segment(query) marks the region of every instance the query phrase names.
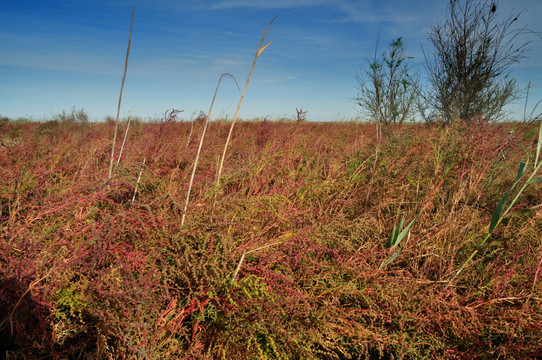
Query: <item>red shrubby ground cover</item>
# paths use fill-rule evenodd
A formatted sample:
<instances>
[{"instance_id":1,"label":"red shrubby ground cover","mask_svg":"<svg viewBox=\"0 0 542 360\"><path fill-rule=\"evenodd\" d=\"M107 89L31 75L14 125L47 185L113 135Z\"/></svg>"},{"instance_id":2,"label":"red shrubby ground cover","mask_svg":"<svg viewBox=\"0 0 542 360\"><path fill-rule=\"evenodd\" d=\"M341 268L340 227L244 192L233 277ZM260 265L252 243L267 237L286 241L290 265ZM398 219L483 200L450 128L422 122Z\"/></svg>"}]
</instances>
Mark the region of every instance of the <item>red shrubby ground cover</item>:
<instances>
[{"instance_id":1,"label":"red shrubby ground cover","mask_svg":"<svg viewBox=\"0 0 542 360\"><path fill-rule=\"evenodd\" d=\"M497 203L513 184L519 163L534 155L538 128L521 124L458 123L445 127L411 124L387 130L382 142L376 143L374 125L354 123L239 122L235 128L220 186L215 185L217 166L230 125L224 121L209 124L184 227L179 224L201 129L182 122L132 124L121 160L110 183L106 182L114 123L49 122L45 123L1 122L0 169L0 354L11 359L209 358L392 359L536 358L542 356L542 216L540 183L528 188L488 241L480 247ZM418 215L402 253L385 268L380 265L398 250L384 245L403 215L408 222ZM479 252L452 284L449 279L475 250ZM144 156L146 160L134 203L132 197ZM231 279L245 252L238 275Z\"/></svg>"}]
</instances>

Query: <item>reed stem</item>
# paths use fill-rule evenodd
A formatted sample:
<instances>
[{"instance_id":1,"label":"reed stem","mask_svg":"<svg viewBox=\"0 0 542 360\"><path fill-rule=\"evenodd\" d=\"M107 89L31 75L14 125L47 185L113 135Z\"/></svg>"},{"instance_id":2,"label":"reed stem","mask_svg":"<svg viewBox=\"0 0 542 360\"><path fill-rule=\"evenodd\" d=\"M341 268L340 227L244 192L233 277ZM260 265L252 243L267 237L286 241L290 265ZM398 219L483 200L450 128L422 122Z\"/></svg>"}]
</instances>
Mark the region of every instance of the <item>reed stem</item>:
<instances>
[{"instance_id":1,"label":"reed stem","mask_svg":"<svg viewBox=\"0 0 542 360\"><path fill-rule=\"evenodd\" d=\"M135 10L135 6L133 6L132 13L128 44L125 62L123 78L122 79L119 97L117 112L115 123L114 137L112 146L111 153L110 163L108 175L108 181L110 181L112 176L114 157L118 127L119 118L123 89L125 81L127 71L129 55L131 42L133 22L134 14Z\"/></svg>"}]
</instances>

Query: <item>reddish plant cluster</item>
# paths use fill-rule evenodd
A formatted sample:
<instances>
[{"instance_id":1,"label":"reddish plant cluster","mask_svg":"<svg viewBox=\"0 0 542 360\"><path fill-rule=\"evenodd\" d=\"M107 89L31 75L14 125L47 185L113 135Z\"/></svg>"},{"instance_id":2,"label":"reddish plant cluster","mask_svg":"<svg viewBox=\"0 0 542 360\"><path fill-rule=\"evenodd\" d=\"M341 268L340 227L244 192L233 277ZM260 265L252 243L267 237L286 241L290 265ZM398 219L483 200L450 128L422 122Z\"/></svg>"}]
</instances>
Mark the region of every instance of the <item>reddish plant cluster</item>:
<instances>
[{"instance_id":1,"label":"reddish plant cluster","mask_svg":"<svg viewBox=\"0 0 542 360\"><path fill-rule=\"evenodd\" d=\"M444 128L414 124L388 129L391 133L377 144L374 125L353 123L238 122L227 155L220 187L215 187L217 164L230 126L216 121L209 125L184 226L179 225L195 153L200 129L184 122L132 123L122 158L110 182L106 181L114 123L1 123L0 167L3 175L0 185L0 354L9 358L76 358L82 354L92 358L311 358L332 359L377 358L524 358L541 356L542 303L542 217L539 185L528 188L487 244L478 247L497 202L514 181L517 165L531 150L537 129L513 124L457 123ZM401 254L385 268L379 266L398 250L385 248L386 240L403 215L408 219L418 216ZM447 282L474 249L479 249L475 258L452 285ZM135 201L131 202L143 158L147 157Z\"/></svg>"}]
</instances>

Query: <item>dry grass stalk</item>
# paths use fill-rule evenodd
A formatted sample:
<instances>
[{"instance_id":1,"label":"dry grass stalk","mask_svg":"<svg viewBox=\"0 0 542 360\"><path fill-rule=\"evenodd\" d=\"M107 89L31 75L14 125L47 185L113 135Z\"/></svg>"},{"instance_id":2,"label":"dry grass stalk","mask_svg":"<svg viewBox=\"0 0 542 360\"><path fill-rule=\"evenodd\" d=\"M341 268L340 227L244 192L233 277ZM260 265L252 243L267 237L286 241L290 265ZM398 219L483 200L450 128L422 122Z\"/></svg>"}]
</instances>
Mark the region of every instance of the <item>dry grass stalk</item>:
<instances>
[{"instance_id":1,"label":"dry grass stalk","mask_svg":"<svg viewBox=\"0 0 542 360\"><path fill-rule=\"evenodd\" d=\"M132 117L131 116L128 118L127 127L128 128L126 128L123 140L120 150L118 159L116 164L117 168L119 166L123 151L125 143L127 138L127 134L128 134Z\"/></svg>"},{"instance_id":2,"label":"dry grass stalk","mask_svg":"<svg viewBox=\"0 0 542 360\"><path fill-rule=\"evenodd\" d=\"M215 99L223 77L227 76L232 78L239 89L238 84L234 76L228 73L223 73L220 77L212 100L208 114L204 119L204 124L203 129L198 148L195 160L192 171L188 189L185 203L182 216L181 223L181 227L183 226L185 221L187 209L190 197L192 187L198 162L200 155L208 124L212 111Z\"/></svg>"},{"instance_id":3,"label":"dry grass stalk","mask_svg":"<svg viewBox=\"0 0 542 360\"><path fill-rule=\"evenodd\" d=\"M197 125L204 123L204 121L207 117L203 111L200 111L200 114L195 118L193 117L194 113L193 114L191 118L191 126L188 138L186 144L186 148L187 150L192 141L192 136Z\"/></svg>"},{"instance_id":4,"label":"dry grass stalk","mask_svg":"<svg viewBox=\"0 0 542 360\"><path fill-rule=\"evenodd\" d=\"M248 76L235 113L229 132L224 148L219 167L217 177L217 185L219 185L220 180L224 161L227 150L231 137L235 123L237 119L238 115L248 84L250 80L253 69L258 58L265 50L274 40L274 39L269 42L263 46L262 45L265 39L267 33L271 25L275 18L273 18L269 23L262 37L255 56Z\"/></svg>"},{"instance_id":5,"label":"dry grass stalk","mask_svg":"<svg viewBox=\"0 0 542 360\"><path fill-rule=\"evenodd\" d=\"M121 87L119 97L117 113L115 122L115 126L114 135L111 153L110 163L108 175L108 182L112 176L113 165L114 161L114 156L116 141L118 126L120 110L123 90L128 64L132 32L134 14L135 10L135 5L132 10L132 14L131 21L127 51L125 62L124 72L121 84Z\"/></svg>"},{"instance_id":6,"label":"dry grass stalk","mask_svg":"<svg viewBox=\"0 0 542 360\"><path fill-rule=\"evenodd\" d=\"M231 282L235 282L238 274L244 261L245 256L248 254L273 246L278 245L284 242L285 241L281 241L277 242L259 247L248 251L244 251L236 268L233 275L232 274Z\"/></svg>"},{"instance_id":7,"label":"dry grass stalk","mask_svg":"<svg viewBox=\"0 0 542 360\"><path fill-rule=\"evenodd\" d=\"M194 124L197 118L195 119L192 118L190 131L189 134L187 142L185 148L188 149L188 147L190 144L192 137L193 130L194 128ZM200 113L200 115L198 117L202 115Z\"/></svg>"},{"instance_id":8,"label":"dry grass stalk","mask_svg":"<svg viewBox=\"0 0 542 360\"><path fill-rule=\"evenodd\" d=\"M140 181L142 174L146 161L146 157L145 157L142 164L138 177L135 188L134 187L134 192L131 202L132 205L134 203Z\"/></svg>"}]
</instances>

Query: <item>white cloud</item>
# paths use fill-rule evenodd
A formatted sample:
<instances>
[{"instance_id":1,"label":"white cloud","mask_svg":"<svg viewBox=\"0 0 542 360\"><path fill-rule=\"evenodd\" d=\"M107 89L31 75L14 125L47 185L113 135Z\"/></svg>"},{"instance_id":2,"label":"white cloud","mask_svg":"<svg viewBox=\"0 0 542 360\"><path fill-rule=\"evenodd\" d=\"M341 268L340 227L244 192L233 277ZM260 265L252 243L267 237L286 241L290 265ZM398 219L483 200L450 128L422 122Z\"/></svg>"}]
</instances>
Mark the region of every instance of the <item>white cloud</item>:
<instances>
[{"instance_id":1,"label":"white cloud","mask_svg":"<svg viewBox=\"0 0 542 360\"><path fill-rule=\"evenodd\" d=\"M312 6L320 6L329 4L329 1L321 0L276 0L272 1L266 0L223 0L211 5L210 8L214 10L221 9L237 8L241 7L262 8L268 9L271 8L294 8Z\"/></svg>"}]
</instances>

